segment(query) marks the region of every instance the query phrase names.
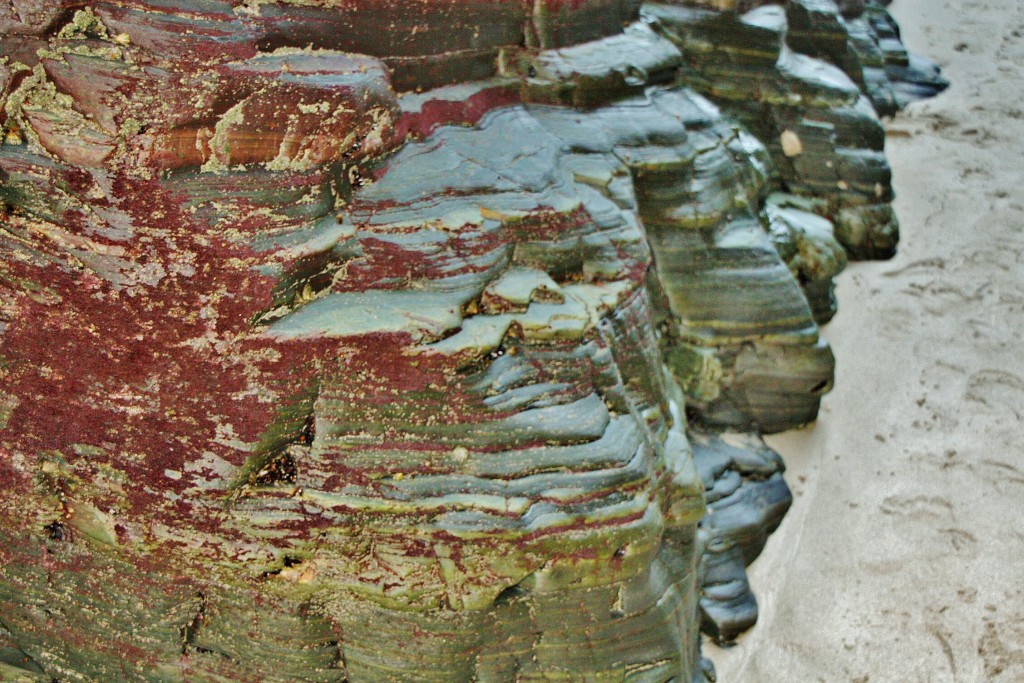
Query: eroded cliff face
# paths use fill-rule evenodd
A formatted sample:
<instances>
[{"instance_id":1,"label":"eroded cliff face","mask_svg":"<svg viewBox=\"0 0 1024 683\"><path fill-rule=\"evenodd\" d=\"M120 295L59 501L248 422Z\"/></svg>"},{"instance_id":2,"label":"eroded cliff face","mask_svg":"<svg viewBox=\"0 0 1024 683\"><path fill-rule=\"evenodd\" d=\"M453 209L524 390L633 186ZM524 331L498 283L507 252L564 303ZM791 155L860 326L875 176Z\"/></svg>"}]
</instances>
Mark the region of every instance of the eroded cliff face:
<instances>
[{"instance_id":1,"label":"eroded cliff face","mask_svg":"<svg viewBox=\"0 0 1024 683\"><path fill-rule=\"evenodd\" d=\"M832 380L833 357L817 328L835 312L831 280L848 258L891 254L897 239L877 114L942 83L902 52L884 9L806 0L746 10L611 0L427 0L415 3L382 0L13 2L1 8L0 267L0 679L51 681L703 681L697 627L726 640L752 624L757 612L743 572L790 505L780 460L757 436L810 422Z\"/></svg>"}]
</instances>

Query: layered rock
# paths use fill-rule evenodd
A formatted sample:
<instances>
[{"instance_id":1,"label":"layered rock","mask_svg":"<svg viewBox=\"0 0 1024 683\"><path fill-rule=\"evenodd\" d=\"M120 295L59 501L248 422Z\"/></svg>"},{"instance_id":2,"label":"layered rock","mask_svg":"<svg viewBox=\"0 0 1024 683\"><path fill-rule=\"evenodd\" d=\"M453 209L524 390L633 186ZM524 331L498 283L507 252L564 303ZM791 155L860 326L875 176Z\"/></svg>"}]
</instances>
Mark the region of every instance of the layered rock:
<instances>
[{"instance_id":1,"label":"layered rock","mask_svg":"<svg viewBox=\"0 0 1024 683\"><path fill-rule=\"evenodd\" d=\"M757 605L748 583L745 569L761 552L769 534L777 528L792 502L792 496L783 476L784 466L780 457L755 434L731 432L716 433L693 429L689 433L697 466L704 486L708 513L702 523L701 531L704 543L701 572L703 586L700 601L702 630L717 640L728 642L750 627L757 620Z\"/></svg>"},{"instance_id":2,"label":"layered rock","mask_svg":"<svg viewBox=\"0 0 1024 683\"><path fill-rule=\"evenodd\" d=\"M899 42L896 26L884 9L871 3L846 4L842 10L831 0L792 0L783 7L765 4L740 15L678 5L647 4L643 10L683 52L682 81L715 100L759 137L770 150L777 175L774 182L784 191L820 200L814 211L833 221L841 244L854 258L886 258L895 253L899 227L891 208L891 172L884 156L884 133L877 116L891 114L911 97L930 96L946 87L934 66L907 53Z\"/></svg>"},{"instance_id":3,"label":"layered rock","mask_svg":"<svg viewBox=\"0 0 1024 683\"><path fill-rule=\"evenodd\" d=\"M856 46L883 20L815 5L754 9L745 15L630 0L427 2L328 0L15 2L0 11L3 145L0 149L0 466L5 494L0 532L0 680L523 681L702 681L698 628L726 641L754 622L757 608L743 574L790 503L780 460L756 435L808 423L832 381L833 356L817 330L835 311L831 280L847 257L886 254L894 247L887 170L872 104L897 69L869 72ZM786 35L785 17L848 34L846 53L808 28ZM793 52L800 40L853 75ZM913 90L889 85L893 102Z\"/></svg>"}]
</instances>

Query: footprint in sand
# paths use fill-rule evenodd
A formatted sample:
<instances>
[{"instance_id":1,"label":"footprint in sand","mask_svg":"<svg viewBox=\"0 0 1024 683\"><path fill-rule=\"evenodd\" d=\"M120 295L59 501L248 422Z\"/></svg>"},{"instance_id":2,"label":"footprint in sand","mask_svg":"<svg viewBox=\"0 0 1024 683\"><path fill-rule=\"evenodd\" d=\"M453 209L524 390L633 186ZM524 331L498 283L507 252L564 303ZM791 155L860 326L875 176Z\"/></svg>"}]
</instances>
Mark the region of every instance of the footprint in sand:
<instances>
[{"instance_id":1,"label":"footprint in sand","mask_svg":"<svg viewBox=\"0 0 1024 683\"><path fill-rule=\"evenodd\" d=\"M1024 414L1024 378L1010 372L996 369L983 369L972 374L968 379L964 396L965 400L979 403L991 409L1002 408L1009 410L1017 419L1021 419Z\"/></svg>"},{"instance_id":2,"label":"footprint in sand","mask_svg":"<svg viewBox=\"0 0 1024 683\"><path fill-rule=\"evenodd\" d=\"M956 552L970 554L977 544L977 540L975 536L966 530L955 528L947 528L938 530L940 534L950 542Z\"/></svg>"},{"instance_id":3,"label":"footprint in sand","mask_svg":"<svg viewBox=\"0 0 1024 683\"><path fill-rule=\"evenodd\" d=\"M995 483L1011 483L1020 485L1024 485L1024 471L1008 463L992 459L986 459L981 462L983 472L987 478Z\"/></svg>"},{"instance_id":4,"label":"footprint in sand","mask_svg":"<svg viewBox=\"0 0 1024 683\"><path fill-rule=\"evenodd\" d=\"M937 496L928 496L920 495L915 497L903 496L890 496L885 499L880 507L880 511L884 514L899 516L918 521L933 521L937 519L953 520L954 516L952 504L944 498Z\"/></svg>"},{"instance_id":5,"label":"footprint in sand","mask_svg":"<svg viewBox=\"0 0 1024 683\"><path fill-rule=\"evenodd\" d=\"M1019 618L1006 621L986 617L984 621L984 632L978 643L977 650L983 661L987 681L1020 681L1024 675L1024 635Z\"/></svg>"}]
</instances>

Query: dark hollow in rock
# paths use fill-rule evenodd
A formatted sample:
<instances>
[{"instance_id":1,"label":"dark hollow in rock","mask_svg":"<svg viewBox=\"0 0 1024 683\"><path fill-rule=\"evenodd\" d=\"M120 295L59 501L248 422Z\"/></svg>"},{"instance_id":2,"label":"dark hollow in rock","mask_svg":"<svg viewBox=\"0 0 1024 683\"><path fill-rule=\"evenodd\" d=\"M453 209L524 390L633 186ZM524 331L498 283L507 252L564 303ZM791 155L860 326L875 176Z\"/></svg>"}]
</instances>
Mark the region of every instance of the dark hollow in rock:
<instances>
[{"instance_id":1,"label":"dark hollow in rock","mask_svg":"<svg viewBox=\"0 0 1024 683\"><path fill-rule=\"evenodd\" d=\"M0 681L36 681L704 681L714 673L700 655L700 631L727 642L755 622L757 607L744 574L791 503L781 460L759 437L812 422L833 379L833 354L818 329L836 313L833 280L850 258L887 257L895 250L898 232L879 116L945 87L934 65L905 53L891 17L875 2L641 3L635 0L246 0L13 0L0 6L0 588Z\"/></svg>"}]
</instances>

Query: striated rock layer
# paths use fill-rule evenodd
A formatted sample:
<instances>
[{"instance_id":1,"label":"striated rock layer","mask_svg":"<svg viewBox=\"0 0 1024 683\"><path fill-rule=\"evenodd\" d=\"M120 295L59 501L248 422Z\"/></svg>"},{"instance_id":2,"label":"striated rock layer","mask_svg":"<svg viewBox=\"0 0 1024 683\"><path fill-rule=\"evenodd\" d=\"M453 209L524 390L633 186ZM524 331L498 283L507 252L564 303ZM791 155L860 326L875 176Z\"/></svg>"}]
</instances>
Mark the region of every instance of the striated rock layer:
<instances>
[{"instance_id":1,"label":"striated rock layer","mask_svg":"<svg viewBox=\"0 0 1024 683\"><path fill-rule=\"evenodd\" d=\"M793 0L785 8L602 0L423 0L11 1L0 8L0 482L0 681L701 681L712 674L699 655L699 629L727 641L757 619L745 572L791 503L780 460L758 437L810 422L832 381L833 357L817 328L834 314L832 279L852 257L886 256L895 248L896 230L878 115L943 86L934 68L902 51L892 19L877 5Z\"/></svg>"}]
</instances>

